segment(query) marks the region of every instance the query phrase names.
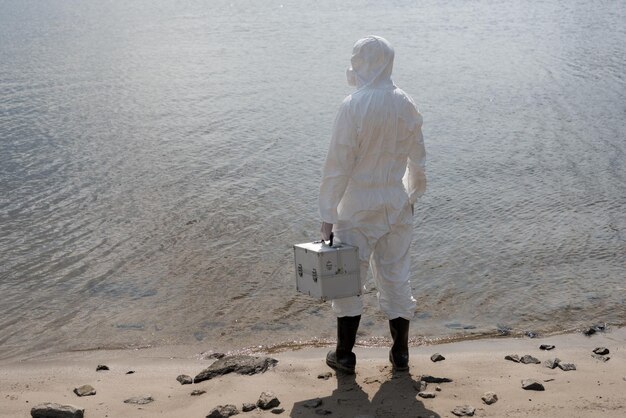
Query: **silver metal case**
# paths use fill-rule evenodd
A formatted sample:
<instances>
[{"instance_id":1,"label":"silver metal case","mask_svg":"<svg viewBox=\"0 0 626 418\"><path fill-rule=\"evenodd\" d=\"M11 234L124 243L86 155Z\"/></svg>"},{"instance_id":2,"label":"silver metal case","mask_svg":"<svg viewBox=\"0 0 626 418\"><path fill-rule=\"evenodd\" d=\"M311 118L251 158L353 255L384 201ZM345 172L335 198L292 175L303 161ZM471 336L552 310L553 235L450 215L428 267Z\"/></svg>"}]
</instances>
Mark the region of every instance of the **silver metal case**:
<instances>
[{"instance_id":1,"label":"silver metal case","mask_svg":"<svg viewBox=\"0 0 626 418\"><path fill-rule=\"evenodd\" d=\"M336 299L360 295L362 290L359 275L359 265L358 248L350 245L335 243L332 247L321 241L313 242L294 245L295 274L297 291L324 300Z\"/></svg>"}]
</instances>

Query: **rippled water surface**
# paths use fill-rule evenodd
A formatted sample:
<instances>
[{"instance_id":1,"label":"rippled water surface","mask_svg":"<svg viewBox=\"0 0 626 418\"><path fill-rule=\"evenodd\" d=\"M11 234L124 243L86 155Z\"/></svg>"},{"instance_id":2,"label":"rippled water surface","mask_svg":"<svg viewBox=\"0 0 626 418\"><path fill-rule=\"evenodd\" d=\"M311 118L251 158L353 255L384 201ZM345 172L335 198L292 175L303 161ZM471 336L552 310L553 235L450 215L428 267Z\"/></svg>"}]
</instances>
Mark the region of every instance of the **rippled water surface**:
<instances>
[{"instance_id":1,"label":"rippled water surface","mask_svg":"<svg viewBox=\"0 0 626 418\"><path fill-rule=\"evenodd\" d=\"M626 6L614 1L392 1L120 1L0 0L0 358L40 351L157 344L197 343L210 348L231 348L334 336L334 321L328 305L294 293L292 244L318 238L317 190L335 111L348 90L344 74L354 40L371 33L385 36L396 48L394 80L417 101L423 114L430 187L416 209L411 281L419 307L411 333L435 337L492 332L497 326L542 332L570 329L594 322L626 324ZM367 296L361 338L387 336L385 319L377 310L374 290Z\"/></svg>"}]
</instances>

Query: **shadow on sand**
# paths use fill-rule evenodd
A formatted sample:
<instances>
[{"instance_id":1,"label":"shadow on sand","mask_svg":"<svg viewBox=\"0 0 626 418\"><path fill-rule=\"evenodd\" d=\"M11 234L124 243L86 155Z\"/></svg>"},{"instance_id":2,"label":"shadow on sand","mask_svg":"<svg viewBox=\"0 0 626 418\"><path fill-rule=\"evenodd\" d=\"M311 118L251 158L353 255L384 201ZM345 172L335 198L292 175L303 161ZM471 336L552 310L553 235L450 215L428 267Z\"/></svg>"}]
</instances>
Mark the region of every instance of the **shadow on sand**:
<instances>
[{"instance_id":1,"label":"shadow on sand","mask_svg":"<svg viewBox=\"0 0 626 418\"><path fill-rule=\"evenodd\" d=\"M417 383L408 372L397 372L387 377L370 401L368 395L357 382L355 375L348 375L338 372L337 377L337 387L329 397L309 399L294 403L290 416L302 418L309 417L317 417L327 415L334 417L357 418L390 418L403 417L440 418L440 415L426 408L423 403L418 400L415 387Z\"/></svg>"}]
</instances>

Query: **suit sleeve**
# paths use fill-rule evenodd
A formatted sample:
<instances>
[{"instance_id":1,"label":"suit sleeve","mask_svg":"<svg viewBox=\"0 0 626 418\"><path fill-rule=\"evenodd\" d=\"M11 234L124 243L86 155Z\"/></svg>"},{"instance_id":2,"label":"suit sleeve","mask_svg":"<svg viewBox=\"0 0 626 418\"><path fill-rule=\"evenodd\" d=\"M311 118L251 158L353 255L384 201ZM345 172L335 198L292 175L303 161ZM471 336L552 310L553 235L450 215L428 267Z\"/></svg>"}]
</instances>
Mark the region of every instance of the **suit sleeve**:
<instances>
[{"instance_id":1,"label":"suit sleeve","mask_svg":"<svg viewBox=\"0 0 626 418\"><path fill-rule=\"evenodd\" d=\"M403 179L403 183L409 197L409 203L414 204L418 198L422 196L426 189L427 183L425 171L426 159L426 155L421 127L422 125L422 117L417 113L418 120L413 129L411 139L407 161L407 168Z\"/></svg>"},{"instance_id":2,"label":"suit sleeve","mask_svg":"<svg viewBox=\"0 0 626 418\"><path fill-rule=\"evenodd\" d=\"M324 222L336 224L338 220L337 208L344 194L357 158L357 128L351 114L349 96L342 104L335 120L330 144L323 170L319 198L319 206L321 218Z\"/></svg>"}]
</instances>

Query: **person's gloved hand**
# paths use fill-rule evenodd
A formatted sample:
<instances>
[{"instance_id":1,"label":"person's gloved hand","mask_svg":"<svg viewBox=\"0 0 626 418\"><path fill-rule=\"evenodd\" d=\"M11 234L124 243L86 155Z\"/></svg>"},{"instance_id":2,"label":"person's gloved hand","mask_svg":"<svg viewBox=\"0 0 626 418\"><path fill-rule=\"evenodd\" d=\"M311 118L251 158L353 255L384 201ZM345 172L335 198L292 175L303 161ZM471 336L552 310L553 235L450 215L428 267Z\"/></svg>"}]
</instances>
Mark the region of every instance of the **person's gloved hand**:
<instances>
[{"instance_id":1,"label":"person's gloved hand","mask_svg":"<svg viewBox=\"0 0 626 418\"><path fill-rule=\"evenodd\" d=\"M331 223L322 222L320 231L322 236L323 241L324 240L330 240L330 239L332 232L333 224Z\"/></svg>"}]
</instances>

